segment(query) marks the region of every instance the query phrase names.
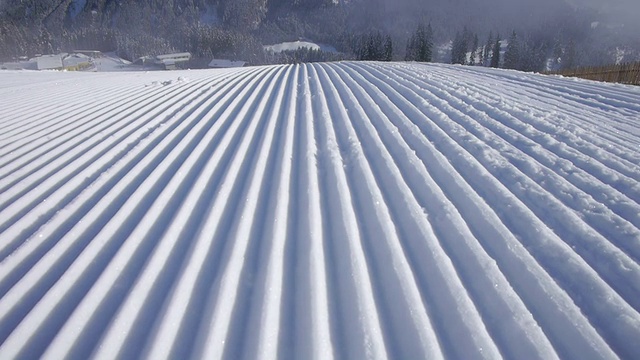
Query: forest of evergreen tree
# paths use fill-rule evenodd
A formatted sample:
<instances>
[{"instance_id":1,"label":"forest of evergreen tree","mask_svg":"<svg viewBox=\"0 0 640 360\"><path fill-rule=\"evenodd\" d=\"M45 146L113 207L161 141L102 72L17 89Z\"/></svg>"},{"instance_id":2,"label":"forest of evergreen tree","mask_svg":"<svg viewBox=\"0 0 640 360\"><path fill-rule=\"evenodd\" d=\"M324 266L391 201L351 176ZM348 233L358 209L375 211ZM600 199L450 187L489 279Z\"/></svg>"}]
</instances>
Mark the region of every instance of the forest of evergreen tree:
<instances>
[{"instance_id":1,"label":"forest of evergreen tree","mask_svg":"<svg viewBox=\"0 0 640 360\"><path fill-rule=\"evenodd\" d=\"M118 56L132 61L142 56L185 51L192 53L195 67L214 57L246 61L252 64L290 63L349 59L386 61L397 60L427 62L436 61L479 66L501 67L527 71L568 68L583 65L609 64L618 59L622 48L625 56L633 58L639 55L640 44L608 44L606 38L595 41L584 29L591 28L587 20L559 23L553 26L547 24L539 29L506 29L502 26L485 26L476 32L461 19L443 21L426 13L406 21L394 19L402 2L396 8L381 0L359 1L312 0L24 0L6 0L0 8L0 61L8 61L21 57L84 49L116 52ZM263 45L306 39L333 46L337 52L303 49L274 53L265 52ZM213 20L203 21L205 13ZM501 37L497 31L502 31L509 36Z\"/></svg>"}]
</instances>

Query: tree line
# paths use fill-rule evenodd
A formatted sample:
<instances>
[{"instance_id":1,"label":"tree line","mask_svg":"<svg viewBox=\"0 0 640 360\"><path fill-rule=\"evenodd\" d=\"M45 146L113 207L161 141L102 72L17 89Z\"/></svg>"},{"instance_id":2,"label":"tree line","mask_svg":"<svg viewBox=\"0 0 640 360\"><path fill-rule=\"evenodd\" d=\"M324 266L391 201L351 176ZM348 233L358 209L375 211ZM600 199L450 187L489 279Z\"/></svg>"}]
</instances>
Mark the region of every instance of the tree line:
<instances>
[{"instance_id":1,"label":"tree line","mask_svg":"<svg viewBox=\"0 0 640 360\"><path fill-rule=\"evenodd\" d=\"M403 24L402 29L378 26L374 23L353 18L367 9L362 2L322 0L87 0L82 8L76 8L81 2L50 0L22 0L6 2L0 9L0 61L9 61L18 57L83 49L114 51L121 57L132 61L142 56L173 52L190 51L196 59L219 57L246 61L252 64L285 63L305 61L329 61L339 59L375 60L381 61L400 60L425 62L449 60L442 53L443 46L435 47L450 41L450 63L498 67L530 71L569 68L587 63L586 56L593 57L598 53L584 47L585 39L574 33L558 30L555 39L547 34L513 32L506 38L491 32L484 37L466 28L453 34L450 28L434 27L426 21ZM333 45L339 54L302 50L277 55L264 52L262 45L297 40L304 38ZM212 9L215 15L212 24L201 21L202 13ZM602 54L603 63L611 62Z\"/></svg>"},{"instance_id":2,"label":"tree line","mask_svg":"<svg viewBox=\"0 0 640 360\"><path fill-rule=\"evenodd\" d=\"M575 67L578 63L575 41L571 40L565 44L559 38L554 41L530 35L521 36L514 29L508 39L504 39L498 34L494 36L493 32L489 33L484 43L480 44L478 36L465 28L462 32L458 32L455 36L451 46L451 64L459 64L511 69L525 71L542 71L548 68L559 69L567 69Z\"/></svg>"}]
</instances>

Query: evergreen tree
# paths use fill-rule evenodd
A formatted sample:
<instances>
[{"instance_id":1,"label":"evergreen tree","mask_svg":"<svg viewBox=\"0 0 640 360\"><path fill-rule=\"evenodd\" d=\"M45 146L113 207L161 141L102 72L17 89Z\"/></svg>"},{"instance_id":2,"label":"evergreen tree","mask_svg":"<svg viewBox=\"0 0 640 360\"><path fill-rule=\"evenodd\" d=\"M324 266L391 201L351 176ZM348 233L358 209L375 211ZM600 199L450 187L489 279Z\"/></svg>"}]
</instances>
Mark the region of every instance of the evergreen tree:
<instances>
[{"instance_id":1,"label":"evergreen tree","mask_svg":"<svg viewBox=\"0 0 640 360\"><path fill-rule=\"evenodd\" d=\"M563 54L562 61L562 68L565 69L571 69L577 66L576 55L576 47L575 43L573 39L571 39L565 50Z\"/></svg>"},{"instance_id":2,"label":"evergreen tree","mask_svg":"<svg viewBox=\"0 0 640 360\"><path fill-rule=\"evenodd\" d=\"M504 55L504 68L509 69L520 69L520 44L517 35L515 31L513 31L511 36L510 36L506 51Z\"/></svg>"},{"instance_id":3,"label":"evergreen tree","mask_svg":"<svg viewBox=\"0 0 640 360\"><path fill-rule=\"evenodd\" d=\"M467 57L467 52L469 51L469 47L472 46L474 39L473 34L465 27L462 33L457 32L452 44L451 57L451 64L466 64L471 62Z\"/></svg>"},{"instance_id":4,"label":"evergreen tree","mask_svg":"<svg viewBox=\"0 0 640 360\"><path fill-rule=\"evenodd\" d=\"M383 58L380 60L387 61L392 61L393 55L393 49L392 40L391 38L388 34L385 39L383 55Z\"/></svg>"},{"instance_id":5,"label":"evergreen tree","mask_svg":"<svg viewBox=\"0 0 640 360\"><path fill-rule=\"evenodd\" d=\"M560 66L562 61L563 53L562 44L559 38L555 40L553 50L553 60L554 70L557 70Z\"/></svg>"},{"instance_id":6,"label":"evergreen tree","mask_svg":"<svg viewBox=\"0 0 640 360\"><path fill-rule=\"evenodd\" d=\"M433 33L430 23L426 28L424 25L420 24L408 42L405 58L406 61L413 61L428 62L432 61Z\"/></svg>"},{"instance_id":7,"label":"evergreen tree","mask_svg":"<svg viewBox=\"0 0 640 360\"><path fill-rule=\"evenodd\" d=\"M383 38L380 32L376 32L370 41L370 45L372 57L370 60L381 61L379 60L384 60L384 49Z\"/></svg>"},{"instance_id":8,"label":"evergreen tree","mask_svg":"<svg viewBox=\"0 0 640 360\"><path fill-rule=\"evenodd\" d=\"M484 48L483 61L483 66L489 66L490 62L490 55L492 54L492 50L494 45L494 41L492 32L490 31L487 43Z\"/></svg>"},{"instance_id":9,"label":"evergreen tree","mask_svg":"<svg viewBox=\"0 0 640 360\"><path fill-rule=\"evenodd\" d=\"M520 64L519 69L523 71L539 71L543 70L545 66L548 49L547 45L544 43L536 43L529 39L525 39L526 40L521 42Z\"/></svg>"},{"instance_id":10,"label":"evergreen tree","mask_svg":"<svg viewBox=\"0 0 640 360\"><path fill-rule=\"evenodd\" d=\"M379 32L361 36L356 52L358 60L371 61L391 61L392 57L392 41L390 36L387 36L383 42L383 35Z\"/></svg>"},{"instance_id":11,"label":"evergreen tree","mask_svg":"<svg viewBox=\"0 0 640 360\"><path fill-rule=\"evenodd\" d=\"M494 68L498 68L500 65L500 50L501 46L500 37L498 33L498 36L493 47L490 66Z\"/></svg>"},{"instance_id":12,"label":"evergreen tree","mask_svg":"<svg viewBox=\"0 0 640 360\"><path fill-rule=\"evenodd\" d=\"M462 40L460 52L462 53L460 55L463 61L462 64L468 64L471 62L470 61L467 57L467 53L468 53L473 43L473 35L471 31L465 26L462 33Z\"/></svg>"},{"instance_id":13,"label":"evergreen tree","mask_svg":"<svg viewBox=\"0 0 640 360\"><path fill-rule=\"evenodd\" d=\"M463 38L459 32L457 32L453 41L451 51L451 64L465 64L466 50L464 44Z\"/></svg>"},{"instance_id":14,"label":"evergreen tree","mask_svg":"<svg viewBox=\"0 0 640 360\"><path fill-rule=\"evenodd\" d=\"M417 60L423 62L428 62L432 61L433 34L432 29L430 23L426 28L422 25L419 26L417 30L418 39L418 43Z\"/></svg>"},{"instance_id":15,"label":"evergreen tree","mask_svg":"<svg viewBox=\"0 0 640 360\"><path fill-rule=\"evenodd\" d=\"M479 44L479 40L477 34L475 36L474 34L470 58L469 63L469 65L473 65L472 66L476 64L476 55Z\"/></svg>"},{"instance_id":16,"label":"evergreen tree","mask_svg":"<svg viewBox=\"0 0 640 360\"><path fill-rule=\"evenodd\" d=\"M417 37L415 33L412 35L407 43L405 58L405 61L416 61L417 57Z\"/></svg>"}]
</instances>

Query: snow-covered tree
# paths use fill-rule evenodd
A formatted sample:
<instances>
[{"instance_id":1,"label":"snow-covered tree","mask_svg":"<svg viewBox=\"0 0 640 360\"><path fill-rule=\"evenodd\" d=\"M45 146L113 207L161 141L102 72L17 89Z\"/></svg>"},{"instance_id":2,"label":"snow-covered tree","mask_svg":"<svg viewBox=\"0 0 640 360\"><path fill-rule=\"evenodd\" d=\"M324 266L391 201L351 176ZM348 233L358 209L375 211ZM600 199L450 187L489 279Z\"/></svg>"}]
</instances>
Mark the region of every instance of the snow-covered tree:
<instances>
[{"instance_id":1,"label":"snow-covered tree","mask_svg":"<svg viewBox=\"0 0 640 360\"><path fill-rule=\"evenodd\" d=\"M465 64L466 52L466 44L462 35L458 32L457 32L452 43L451 54L451 64Z\"/></svg>"},{"instance_id":2,"label":"snow-covered tree","mask_svg":"<svg viewBox=\"0 0 640 360\"><path fill-rule=\"evenodd\" d=\"M393 57L393 49L392 40L391 38L388 34L385 38L383 53L383 61L392 61Z\"/></svg>"},{"instance_id":3,"label":"snow-covered tree","mask_svg":"<svg viewBox=\"0 0 640 360\"><path fill-rule=\"evenodd\" d=\"M413 61L428 62L432 61L433 33L430 23L426 27L422 24L420 24L412 35L407 44L407 48L405 58L406 61Z\"/></svg>"},{"instance_id":4,"label":"snow-covered tree","mask_svg":"<svg viewBox=\"0 0 640 360\"><path fill-rule=\"evenodd\" d=\"M493 33L490 31L487 41L487 42L484 48L483 58L483 62L482 65L485 66L489 66L492 52L494 45Z\"/></svg>"},{"instance_id":5,"label":"snow-covered tree","mask_svg":"<svg viewBox=\"0 0 640 360\"><path fill-rule=\"evenodd\" d=\"M473 40L471 52L469 61L469 65L476 65L477 61L476 59L477 55L477 52L479 44L479 40L477 34L475 34L473 38Z\"/></svg>"},{"instance_id":6,"label":"snow-covered tree","mask_svg":"<svg viewBox=\"0 0 640 360\"><path fill-rule=\"evenodd\" d=\"M493 46L493 47L490 66L494 68L498 68L500 65L500 50L501 46L500 35L498 34L497 38Z\"/></svg>"},{"instance_id":7,"label":"snow-covered tree","mask_svg":"<svg viewBox=\"0 0 640 360\"><path fill-rule=\"evenodd\" d=\"M568 44L563 53L562 59L562 63L561 64L563 69L569 69L573 68L577 66L576 49L576 45L574 40L572 39L571 39Z\"/></svg>"},{"instance_id":8,"label":"snow-covered tree","mask_svg":"<svg viewBox=\"0 0 640 360\"><path fill-rule=\"evenodd\" d=\"M517 35L515 31L513 31L510 37L508 42L506 51L504 55L504 63L503 67L507 69L519 69L520 65L520 43Z\"/></svg>"}]
</instances>

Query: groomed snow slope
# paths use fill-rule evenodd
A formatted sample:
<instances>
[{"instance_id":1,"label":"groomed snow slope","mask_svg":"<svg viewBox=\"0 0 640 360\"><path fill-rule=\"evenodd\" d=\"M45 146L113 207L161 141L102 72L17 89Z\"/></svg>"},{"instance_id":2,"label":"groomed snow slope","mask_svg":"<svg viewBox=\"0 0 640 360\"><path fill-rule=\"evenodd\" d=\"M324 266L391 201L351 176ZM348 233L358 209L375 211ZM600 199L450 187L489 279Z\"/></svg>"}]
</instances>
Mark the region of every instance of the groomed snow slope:
<instances>
[{"instance_id":1,"label":"groomed snow slope","mask_svg":"<svg viewBox=\"0 0 640 360\"><path fill-rule=\"evenodd\" d=\"M640 88L459 66L346 62L342 63L176 72L99 74L0 72L0 358L188 358L339 358L578 359L638 357L640 346Z\"/></svg>"}]
</instances>

